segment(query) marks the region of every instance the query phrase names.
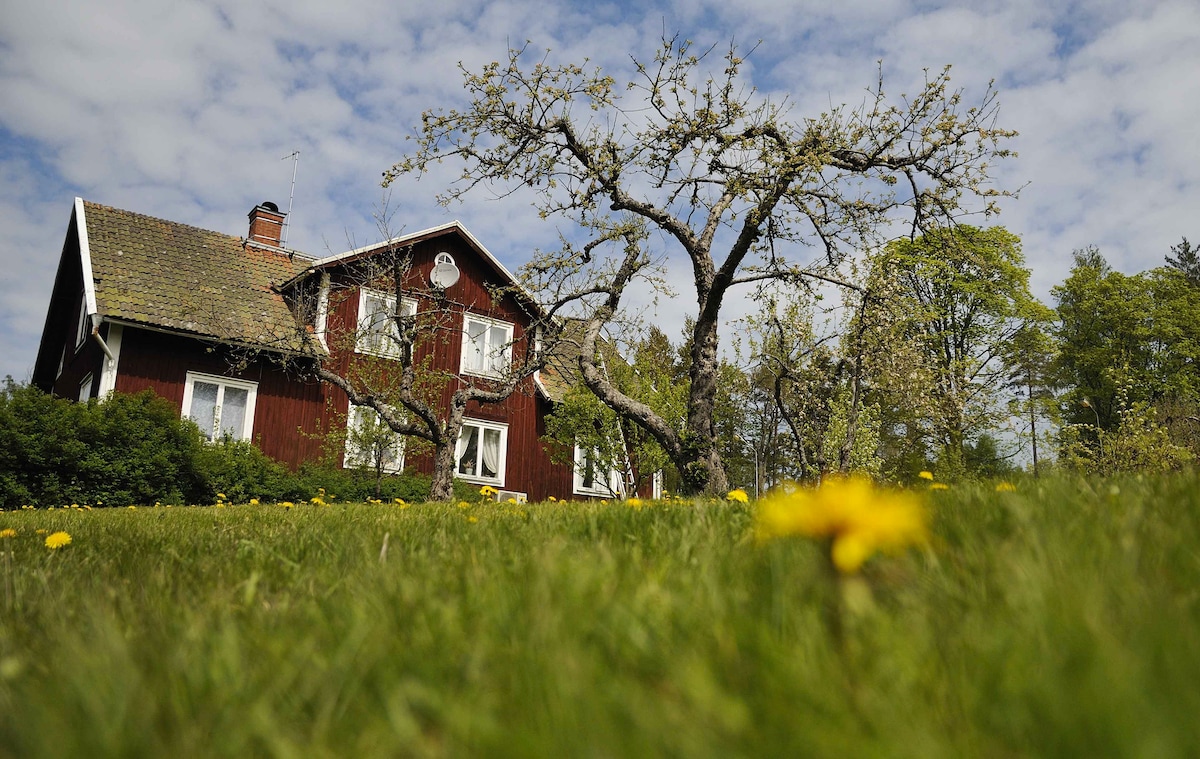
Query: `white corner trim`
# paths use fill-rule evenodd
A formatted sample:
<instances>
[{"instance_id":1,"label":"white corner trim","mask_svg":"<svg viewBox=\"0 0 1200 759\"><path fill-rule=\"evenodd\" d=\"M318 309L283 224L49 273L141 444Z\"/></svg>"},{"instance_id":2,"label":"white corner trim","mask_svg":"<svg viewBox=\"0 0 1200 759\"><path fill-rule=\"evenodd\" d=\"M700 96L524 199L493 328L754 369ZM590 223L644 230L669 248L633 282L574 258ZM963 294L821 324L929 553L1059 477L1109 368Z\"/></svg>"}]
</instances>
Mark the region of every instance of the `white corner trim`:
<instances>
[{"instance_id":1,"label":"white corner trim","mask_svg":"<svg viewBox=\"0 0 1200 759\"><path fill-rule=\"evenodd\" d=\"M314 327L317 339L322 347L328 352L329 348L326 335L328 316L328 309L331 280L329 272L322 272L320 281Z\"/></svg>"},{"instance_id":2,"label":"white corner trim","mask_svg":"<svg viewBox=\"0 0 1200 759\"><path fill-rule=\"evenodd\" d=\"M102 364L99 383L98 397L105 398L114 393L120 356L123 333L123 326L110 322L108 337L106 342L108 349L106 359Z\"/></svg>"},{"instance_id":3,"label":"white corner trim","mask_svg":"<svg viewBox=\"0 0 1200 759\"><path fill-rule=\"evenodd\" d=\"M87 313L92 316L98 312L86 220L83 198L75 197L74 206L81 263L83 286Z\"/></svg>"}]
</instances>

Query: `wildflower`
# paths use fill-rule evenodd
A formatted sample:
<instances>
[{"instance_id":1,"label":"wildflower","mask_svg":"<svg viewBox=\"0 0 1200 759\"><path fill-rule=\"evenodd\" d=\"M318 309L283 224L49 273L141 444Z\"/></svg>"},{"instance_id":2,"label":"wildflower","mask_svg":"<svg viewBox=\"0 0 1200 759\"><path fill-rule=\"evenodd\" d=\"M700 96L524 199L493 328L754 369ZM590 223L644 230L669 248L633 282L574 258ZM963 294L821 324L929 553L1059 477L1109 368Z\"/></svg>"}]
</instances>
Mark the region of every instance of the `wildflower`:
<instances>
[{"instance_id":1,"label":"wildflower","mask_svg":"<svg viewBox=\"0 0 1200 759\"><path fill-rule=\"evenodd\" d=\"M506 499L506 503L516 504L517 500L514 498L509 497L511 498Z\"/></svg>"},{"instance_id":2,"label":"wildflower","mask_svg":"<svg viewBox=\"0 0 1200 759\"><path fill-rule=\"evenodd\" d=\"M134 505L131 505L127 507L129 510L135 510L138 508Z\"/></svg>"},{"instance_id":3,"label":"wildflower","mask_svg":"<svg viewBox=\"0 0 1200 759\"><path fill-rule=\"evenodd\" d=\"M401 498L396 498L394 499L394 503L398 505L406 505L406 502Z\"/></svg>"},{"instance_id":4,"label":"wildflower","mask_svg":"<svg viewBox=\"0 0 1200 759\"><path fill-rule=\"evenodd\" d=\"M477 517L472 515L467 517L468 522L473 524L478 522L478 518Z\"/></svg>"},{"instance_id":5,"label":"wildflower","mask_svg":"<svg viewBox=\"0 0 1200 759\"><path fill-rule=\"evenodd\" d=\"M255 498L251 498L249 501L249 505L253 505L256 506L260 504L260 503L259 499Z\"/></svg>"},{"instance_id":6,"label":"wildflower","mask_svg":"<svg viewBox=\"0 0 1200 759\"><path fill-rule=\"evenodd\" d=\"M1017 489L1012 483L1006 482L999 482L995 487L996 492L1013 492Z\"/></svg>"},{"instance_id":7,"label":"wildflower","mask_svg":"<svg viewBox=\"0 0 1200 759\"><path fill-rule=\"evenodd\" d=\"M465 501L459 501L457 504L458 508L462 509L466 509L470 507L469 503Z\"/></svg>"},{"instance_id":8,"label":"wildflower","mask_svg":"<svg viewBox=\"0 0 1200 759\"><path fill-rule=\"evenodd\" d=\"M481 496L486 497L490 497L494 496L498 493L497 489L489 485L485 485L480 488L479 492Z\"/></svg>"},{"instance_id":9,"label":"wildflower","mask_svg":"<svg viewBox=\"0 0 1200 759\"><path fill-rule=\"evenodd\" d=\"M53 550L68 546L72 541L71 536L67 533L63 531L58 531L47 536L45 540L45 546Z\"/></svg>"},{"instance_id":10,"label":"wildflower","mask_svg":"<svg viewBox=\"0 0 1200 759\"><path fill-rule=\"evenodd\" d=\"M311 505L322 506L326 506L328 505L320 495L313 497L310 501Z\"/></svg>"},{"instance_id":11,"label":"wildflower","mask_svg":"<svg viewBox=\"0 0 1200 759\"><path fill-rule=\"evenodd\" d=\"M0 531L0 538L8 538L15 537L17 534L16 530L12 528L6 528Z\"/></svg>"},{"instance_id":12,"label":"wildflower","mask_svg":"<svg viewBox=\"0 0 1200 759\"><path fill-rule=\"evenodd\" d=\"M35 532L38 535L46 535L49 531L45 529L36 529Z\"/></svg>"},{"instance_id":13,"label":"wildflower","mask_svg":"<svg viewBox=\"0 0 1200 759\"><path fill-rule=\"evenodd\" d=\"M600 502L601 505L608 505L608 501L604 499L601 499Z\"/></svg>"},{"instance_id":14,"label":"wildflower","mask_svg":"<svg viewBox=\"0 0 1200 759\"><path fill-rule=\"evenodd\" d=\"M798 535L830 539L830 559L839 572L846 574L855 573L876 551L900 549L908 545L923 543L927 538L926 515L918 495L908 492L877 489L868 479L854 477L828 480L816 489L799 489L771 497L761 503L757 516L757 531L761 539Z\"/></svg>"},{"instance_id":15,"label":"wildflower","mask_svg":"<svg viewBox=\"0 0 1200 759\"><path fill-rule=\"evenodd\" d=\"M294 507L294 503L289 501L285 501L280 503L279 505L286 510L289 510Z\"/></svg>"},{"instance_id":16,"label":"wildflower","mask_svg":"<svg viewBox=\"0 0 1200 759\"><path fill-rule=\"evenodd\" d=\"M747 494L744 489L738 488L727 493L726 500L731 502L748 503L749 499Z\"/></svg>"},{"instance_id":17,"label":"wildflower","mask_svg":"<svg viewBox=\"0 0 1200 759\"><path fill-rule=\"evenodd\" d=\"M548 501L552 503L556 503L560 500L553 496L548 496Z\"/></svg>"},{"instance_id":18,"label":"wildflower","mask_svg":"<svg viewBox=\"0 0 1200 759\"><path fill-rule=\"evenodd\" d=\"M218 493L216 497L220 500L224 500L228 497L223 493Z\"/></svg>"},{"instance_id":19,"label":"wildflower","mask_svg":"<svg viewBox=\"0 0 1200 759\"><path fill-rule=\"evenodd\" d=\"M631 507L636 509L640 509L643 504L642 500L636 497L626 499L626 504Z\"/></svg>"},{"instance_id":20,"label":"wildflower","mask_svg":"<svg viewBox=\"0 0 1200 759\"><path fill-rule=\"evenodd\" d=\"M924 470L918 473L919 478L932 481L934 478L933 474L929 470Z\"/></svg>"},{"instance_id":21,"label":"wildflower","mask_svg":"<svg viewBox=\"0 0 1200 759\"><path fill-rule=\"evenodd\" d=\"M950 485L943 483L935 482L929 486L931 490L948 490Z\"/></svg>"}]
</instances>

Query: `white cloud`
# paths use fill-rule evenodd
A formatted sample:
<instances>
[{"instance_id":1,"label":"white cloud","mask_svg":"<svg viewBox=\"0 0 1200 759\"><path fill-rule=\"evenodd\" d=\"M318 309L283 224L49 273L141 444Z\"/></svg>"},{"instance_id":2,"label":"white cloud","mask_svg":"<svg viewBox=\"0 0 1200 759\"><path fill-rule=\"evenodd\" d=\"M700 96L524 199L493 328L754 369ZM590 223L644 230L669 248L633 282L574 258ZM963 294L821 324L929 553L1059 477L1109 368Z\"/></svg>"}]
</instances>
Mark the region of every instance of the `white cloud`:
<instances>
[{"instance_id":1,"label":"white cloud","mask_svg":"<svg viewBox=\"0 0 1200 759\"><path fill-rule=\"evenodd\" d=\"M371 207L380 201L379 174L404 153L404 139L424 108L461 105L463 98L459 61L473 70L531 39L531 52L553 47L554 61L589 59L607 69L630 70L629 53L650 57L661 34L679 31L702 47L735 38L747 48L763 40L746 68L765 93L790 100L796 117L863 99L882 59L888 92L912 91L925 68L954 63L954 82L977 100L990 78L1001 86L1001 126L1018 128L1020 157L997 168L997 179L1010 188L1029 183L1019 200L1008 202L999 221L1021 236L1041 293L1065 276L1071 249L1096 242L1118 268L1132 272L1156 265L1182 234L1198 238L1194 210L1200 203L1200 144L1193 137L1200 113L1200 8L1188 0L1143 3L1021 0L985 8L976 3L904 0L778 3L767 0L679 0L654 4L446 0L435 5L362 0L337 5L315 0L268 4L193 0L179 2L51 0L43 3L8 3L0 33L0 225L0 357L0 372L23 377L32 364L73 195L235 234L244 232L246 210L266 198L285 205L291 183L291 150L301 150L290 242L317 254L376 239ZM522 195L501 202L482 195L445 210L431 202L458 169L447 165L420 181L406 179L392 187L392 201L409 232L459 217L514 270L537 245L553 245L555 228L539 221ZM686 269L673 269L681 300L658 305L657 317L673 337L690 302Z\"/></svg>"}]
</instances>

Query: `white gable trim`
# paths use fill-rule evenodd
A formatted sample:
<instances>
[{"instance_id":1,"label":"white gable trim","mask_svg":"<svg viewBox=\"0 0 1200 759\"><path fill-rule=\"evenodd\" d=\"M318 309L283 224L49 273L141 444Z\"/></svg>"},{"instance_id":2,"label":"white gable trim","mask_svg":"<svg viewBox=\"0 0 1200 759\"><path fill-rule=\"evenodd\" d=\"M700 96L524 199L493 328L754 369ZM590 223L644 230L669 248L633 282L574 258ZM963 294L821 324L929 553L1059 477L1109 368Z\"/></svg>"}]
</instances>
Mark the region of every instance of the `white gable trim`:
<instances>
[{"instance_id":1,"label":"white gable trim","mask_svg":"<svg viewBox=\"0 0 1200 759\"><path fill-rule=\"evenodd\" d=\"M98 311L96 298L94 277L92 267L84 204L82 197L75 197L74 204L78 240L80 252L82 275L86 310L89 315L96 315ZM93 319L93 327L98 326Z\"/></svg>"}]
</instances>

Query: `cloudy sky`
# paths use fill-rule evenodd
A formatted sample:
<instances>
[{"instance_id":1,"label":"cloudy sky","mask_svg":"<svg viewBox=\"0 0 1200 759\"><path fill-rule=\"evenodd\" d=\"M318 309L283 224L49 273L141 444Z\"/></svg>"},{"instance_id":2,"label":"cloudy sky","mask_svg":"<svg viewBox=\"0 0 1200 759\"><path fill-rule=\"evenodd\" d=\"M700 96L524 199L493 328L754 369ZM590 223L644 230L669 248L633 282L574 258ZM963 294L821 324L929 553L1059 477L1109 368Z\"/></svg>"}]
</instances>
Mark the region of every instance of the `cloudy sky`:
<instances>
[{"instance_id":1,"label":"cloudy sky","mask_svg":"<svg viewBox=\"0 0 1200 759\"><path fill-rule=\"evenodd\" d=\"M1193 0L1016 0L985 3L927 0L702 0L590 2L444 0L434 3L375 0L252 2L241 0L0 1L0 374L28 380L74 196L240 236L250 207L265 199L287 206L294 164L284 156L300 151L289 245L320 256L379 239L373 214L381 201L380 174L406 152L405 139L425 108L462 105L460 62L474 70L526 41L564 61L585 59L618 73L629 70L629 54L650 58L664 30L707 44L761 41L746 71L760 90L789 93L798 117L844 102L859 104L881 65L890 92L911 91L927 69L953 64L954 85L977 99L993 79L1000 94L1000 126L1021 132L1012 145L1020 153L993 172L999 186L1022 189L996 221L1022 237L1036 292L1045 299L1068 270L1072 250L1095 243L1116 269L1131 273L1155 267L1183 235L1200 241L1200 4ZM530 212L526 200L482 197L444 210L430 200L445 178L435 175L393 186L394 228L411 232L457 218L513 270L537 247L552 244L555 232ZM687 303L661 304L656 315L675 335Z\"/></svg>"}]
</instances>

